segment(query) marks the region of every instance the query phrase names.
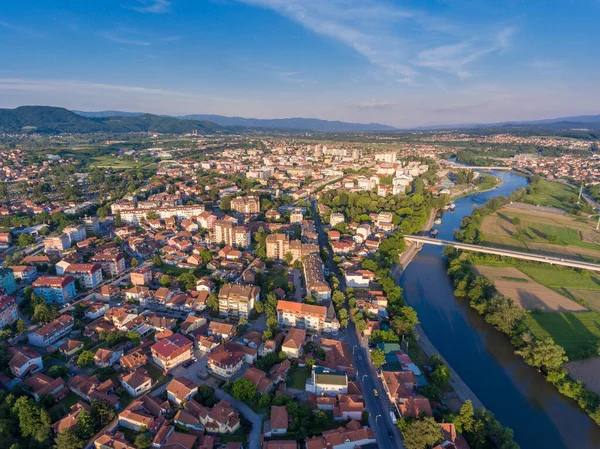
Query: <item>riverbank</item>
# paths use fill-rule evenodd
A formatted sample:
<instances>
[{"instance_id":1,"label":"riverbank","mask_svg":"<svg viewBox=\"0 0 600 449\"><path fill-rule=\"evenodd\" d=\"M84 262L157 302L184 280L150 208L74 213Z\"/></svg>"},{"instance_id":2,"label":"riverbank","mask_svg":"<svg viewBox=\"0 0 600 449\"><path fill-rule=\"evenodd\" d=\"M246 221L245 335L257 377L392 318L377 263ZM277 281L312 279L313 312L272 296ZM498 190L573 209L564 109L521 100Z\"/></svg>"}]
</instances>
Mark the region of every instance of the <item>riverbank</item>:
<instances>
[{"instance_id":1,"label":"riverbank","mask_svg":"<svg viewBox=\"0 0 600 449\"><path fill-rule=\"evenodd\" d=\"M496 176L490 175L497 179L497 183L493 186L486 189L479 190L479 189L475 190L474 188L468 191L464 191L455 195L451 196L452 201L472 195L477 194L488 192L496 189L502 186L504 182L503 180L497 177Z\"/></svg>"}]
</instances>

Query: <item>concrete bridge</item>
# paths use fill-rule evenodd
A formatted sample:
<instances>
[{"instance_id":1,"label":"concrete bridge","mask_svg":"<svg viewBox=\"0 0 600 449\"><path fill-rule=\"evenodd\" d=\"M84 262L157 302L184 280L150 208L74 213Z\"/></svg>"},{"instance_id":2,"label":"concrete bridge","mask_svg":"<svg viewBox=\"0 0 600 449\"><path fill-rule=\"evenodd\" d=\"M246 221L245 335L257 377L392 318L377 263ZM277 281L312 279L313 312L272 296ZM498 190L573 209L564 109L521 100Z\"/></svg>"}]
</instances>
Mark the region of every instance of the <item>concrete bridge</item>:
<instances>
[{"instance_id":1,"label":"concrete bridge","mask_svg":"<svg viewBox=\"0 0 600 449\"><path fill-rule=\"evenodd\" d=\"M464 243L454 241L444 240L421 236L405 235L404 237L408 242L414 242L419 246L426 244L438 246L451 246L457 249L488 254L510 257L517 259L533 261L576 268L591 270L600 272L600 264L595 264L557 257L545 256L522 252Z\"/></svg>"}]
</instances>

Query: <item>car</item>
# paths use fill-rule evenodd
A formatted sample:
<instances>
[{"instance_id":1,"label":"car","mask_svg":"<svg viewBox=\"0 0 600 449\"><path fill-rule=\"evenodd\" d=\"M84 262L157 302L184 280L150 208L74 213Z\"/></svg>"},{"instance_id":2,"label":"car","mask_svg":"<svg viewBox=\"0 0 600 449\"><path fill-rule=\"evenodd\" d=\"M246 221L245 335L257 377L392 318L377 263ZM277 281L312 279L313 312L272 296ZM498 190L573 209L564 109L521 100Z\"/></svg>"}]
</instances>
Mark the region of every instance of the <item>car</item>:
<instances>
[{"instance_id":1,"label":"car","mask_svg":"<svg viewBox=\"0 0 600 449\"><path fill-rule=\"evenodd\" d=\"M394 439L394 435L392 431L388 431L388 435L390 440L393 440Z\"/></svg>"},{"instance_id":2,"label":"car","mask_svg":"<svg viewBox=\"0 0 600 449\"><path fill-rule=\"evenodd\" d=\"M191 360L193 363L197 362L197 358L195 356L191 358Z\"/></svg>"},{"instance_id":3,"label":"car","mask_svg":"<svg viewBox=\"0 0 600 449\"><path fill-rule=\"evenodd\" d=\"M377 389L374 388L373 391L374 396L377 397L378 397L379 393L378 393Z\"/></svg>"}]
</instances>

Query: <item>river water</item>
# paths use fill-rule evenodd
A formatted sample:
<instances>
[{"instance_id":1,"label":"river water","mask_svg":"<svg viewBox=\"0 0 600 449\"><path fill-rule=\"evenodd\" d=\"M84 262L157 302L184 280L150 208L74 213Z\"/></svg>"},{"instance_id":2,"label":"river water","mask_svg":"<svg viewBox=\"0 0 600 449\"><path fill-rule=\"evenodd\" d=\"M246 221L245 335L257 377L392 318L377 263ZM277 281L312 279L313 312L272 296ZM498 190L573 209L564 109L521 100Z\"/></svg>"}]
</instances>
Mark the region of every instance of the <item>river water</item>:
<instances>
[{"instance_id":1,"label":"river water","mask_svg":"<svg viewBox=\"0 0 600 449\"><path fill-rule=\"evenodd\" d=\"M417 311L423 329L433 344L488 409L492 411L500 422L514 430L515 439L522 449L587 449L600 448L600 428L572 401L563 396L534 369L525 364L520 357L514 354L514 349L507 338L488 324L469 306L468 301L454 298L453 284L447 273L441 247L425 245L402 274L399 282L404 291L405 301ZM463 217L470 214L474 206L479 206L495 196L505 195L527 184L526 178L512 173L498 171L493 174L505 181L497 189L468 196L457 200L455 212L445 212L437 238L451 240Z\"/></svg>"}]
</instances>

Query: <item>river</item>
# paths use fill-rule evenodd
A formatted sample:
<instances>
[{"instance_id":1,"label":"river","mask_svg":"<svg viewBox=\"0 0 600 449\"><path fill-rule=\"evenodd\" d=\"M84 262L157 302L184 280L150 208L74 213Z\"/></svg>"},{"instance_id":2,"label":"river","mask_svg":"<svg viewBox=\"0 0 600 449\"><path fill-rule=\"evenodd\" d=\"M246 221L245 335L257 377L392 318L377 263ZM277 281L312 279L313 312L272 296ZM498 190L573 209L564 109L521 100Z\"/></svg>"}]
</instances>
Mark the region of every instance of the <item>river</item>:
<instances>
[{"instance_id":1,"label":"river","mask_svg":"<svg viewBox=\"0 0 600 449\"><path fill-rule=\"evenodd\" d=\"M423 329L433 344L482 402L505 425L513 429L515 440L522 449L587 449L600 448L600 428L571 400L564 397L538 372L524 363L506 337L490 325L469 306L468 301L454 298L453 284L446 272L446 266L441 247L425 245L401 275L399 282L404 291L405 301L417 311ZM507 196L513 191L528 184L526 178L509 172L498 171L493 174L504 181L497 189L468 196L457 200L455 212L446 212L440 225L438 238L451 240L463 217L470 214L474 206L482 205L491 198L501 195Z\"/></svg>"}]
</instances>

